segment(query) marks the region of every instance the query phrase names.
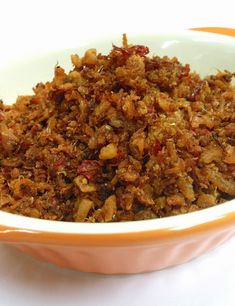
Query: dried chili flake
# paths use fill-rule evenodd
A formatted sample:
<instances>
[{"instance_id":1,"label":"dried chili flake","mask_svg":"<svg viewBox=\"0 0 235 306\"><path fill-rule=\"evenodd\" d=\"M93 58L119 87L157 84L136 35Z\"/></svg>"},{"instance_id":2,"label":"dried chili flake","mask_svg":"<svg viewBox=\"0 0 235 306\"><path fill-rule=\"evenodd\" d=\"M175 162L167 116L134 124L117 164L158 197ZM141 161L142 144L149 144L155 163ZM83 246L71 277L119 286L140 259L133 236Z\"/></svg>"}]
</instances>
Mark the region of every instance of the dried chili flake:
<instances>
[{"instance_id":1,"label":"dried chili flake","mask_svg":"<svg viewBox=\"0 0 235 306\"><path fill-rule=\"evenodd\" d=\"M53 165L53 167L56 171L57 170L63 166L65 162L65 158L66 157L62 156L56 160Z\"/></svg>"},{"instance_id":2,"label":"dried chili flake","mask_svg":"<svg viewBox=\"0 0 235 306\"><path fill-rule=\"evenodd\" d=\"M151 148L151 153L156 156L156 154L157 156L159 152L162 148L161 142L159 140L155 140L155 141Z\"/></svg>"},{"instance_id":3,"label":"dried chili flake","mask_svg":"<svg viewBox=\"0 0 235 306\"><path fill-rule=\"evenodd\" d=\"M228 165L227 166L228 172L235 172L235 164L230 164Z\"/></svg>"},{"instance_id":4,"label":"dried chili flake","mask_svg":"<svg viewBox=\"0 0 235 306\"><path fill-rule=\"evenodd\" d=\"M77 169L77 174L79 175L83 175L88 181L92 181L100 174L101 170L101 166L99 162L95 160L85 160L84 159Z\"/></svg>"},{"instance_id":5,"label":"dried chili flake","mask_svg":"<svg viewBox=\"0 0 235 306\"><path fill-rule=\"evenodd\" d=\"M114 45L113 46L113 50L119 53L120 53L120 55L126 58L134 54L140 55L139 56L143 57L149 53L149 48L145 46L141 45L129 46L131 47L125 48L118 47Z\"/></svg>"}]
</instances>

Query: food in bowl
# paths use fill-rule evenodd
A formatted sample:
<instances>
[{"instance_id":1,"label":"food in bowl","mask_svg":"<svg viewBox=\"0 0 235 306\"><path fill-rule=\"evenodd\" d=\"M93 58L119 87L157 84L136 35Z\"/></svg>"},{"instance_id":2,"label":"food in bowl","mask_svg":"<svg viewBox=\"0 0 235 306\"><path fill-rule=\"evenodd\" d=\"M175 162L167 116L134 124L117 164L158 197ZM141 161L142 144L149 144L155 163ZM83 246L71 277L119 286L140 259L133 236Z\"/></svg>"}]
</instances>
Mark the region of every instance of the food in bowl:
<instances>
[{"instance_id":1,"label":"food in bowl","mask_svg":"<svg viewBox=\"0 0 235 306\"><path fill-rule=\"evenodd\" d=\"M38 259L45 260L60 266L88 272L95 272L112 274L117 273L134 273L157 270L188 261L220 245L235 235L235 199L219 205L175 216L130 222L98 222L94 223L57 221L36 218L0 211L0 242L13 245L19 249ZM183 63L190 63L192 70L199 71L201 75L210 75L214 69L235 71L235 64L233 56L235 49L235 43L234 38L192 31L182 31L175 33L165 33L138 35L131 36L132 42L149 46L152 51L160 55L177 56ZM5 101L11 102L18 92L28 93L31 87L29 85L40 80L46 81L50 78L47 73L55 63L55 59L67 69L72 70L67 66L69 54L82 53L87 49L96 46L98 50L106 51L107 41L118 41L117 37L111 38L100 38L96 41L87 41L84 49L83 42L78 44L78 50L64 49L57 52L48 52L42 56L35 55L31 58L22 59L3 69L0 60L0 69L5 78L0 78L0 86L1 94ZM235 30L226 29L226 33L235 36Z\"/></svg>"},{"instance_id":2,"label":"food in bowl","mask_svg":"<svg viewBox=\"0 0 235 306\"><path fill-rule=\"evenodd\" d=\"M88 49L81 59L76 53L70 57L75 68L67 74L60 66L56 65L54 79L50 82L36 84L33 96L20 96L12 107L1 103L0 122L1 171L0 178L1 189L0 208L4 211L42 219L81 222L113 222L152 219L181 214L216 205L232 199L235 194L235 88L231 83L234 74L226 70L201 78L198 73L190 71L190 66L181 64L176 57L156 56L148 57L149 48L141 45L128 45L125 34L122 47L114 46L108 55L98 54L95 49Z\"/></svg>"}]
</instances>

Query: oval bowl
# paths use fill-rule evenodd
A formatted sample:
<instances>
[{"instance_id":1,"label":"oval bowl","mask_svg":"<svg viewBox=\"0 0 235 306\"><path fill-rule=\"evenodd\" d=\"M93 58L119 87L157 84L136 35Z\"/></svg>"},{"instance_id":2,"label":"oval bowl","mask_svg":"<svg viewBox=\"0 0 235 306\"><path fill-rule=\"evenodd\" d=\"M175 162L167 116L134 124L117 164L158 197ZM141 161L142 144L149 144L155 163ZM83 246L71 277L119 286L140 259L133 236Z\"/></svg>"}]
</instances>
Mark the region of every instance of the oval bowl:
<instances>
[{"instance_id":1,"label":"oval bowl","mask_svg":"<svg viewBox=\"0 0 235 306\"><path fill-rule=\"evenodd\" d=\"M111 274L124 273L136 273L161 269L188 261L218 246L235 234L235 199L220 205L187 214L150 220L115 223L74 223L43 220L20 216L0 211L0 242L10 244L38 259L48 261L62 267L77 269L81 271ZM192 70L196 70L202 75L214 73L218 69L227 69L235 72L235 39L227 36L195 31L183 31L176 33L166 33L135 35L129 35L129 42L133 44L143 44L149 46L152 54L177 56L181 62L190 64ZM0 62L0 70L2 77L0 81L0 87L1 97L8 103L15 100L18 95L31 94L31 87L39 81L49 80L52 76L53 68L57 62L63 67L71 69L69 55L73 53L83 53L87 48L94 47L101 52L109 52L112 43L117 45L121 43L120 37L105 37L98 40L81 42L76 49L67 49L22 59L10 64ZM213 29L223 34L233 34L227 28L225 32Z\"/></svg>"}]
</instances>

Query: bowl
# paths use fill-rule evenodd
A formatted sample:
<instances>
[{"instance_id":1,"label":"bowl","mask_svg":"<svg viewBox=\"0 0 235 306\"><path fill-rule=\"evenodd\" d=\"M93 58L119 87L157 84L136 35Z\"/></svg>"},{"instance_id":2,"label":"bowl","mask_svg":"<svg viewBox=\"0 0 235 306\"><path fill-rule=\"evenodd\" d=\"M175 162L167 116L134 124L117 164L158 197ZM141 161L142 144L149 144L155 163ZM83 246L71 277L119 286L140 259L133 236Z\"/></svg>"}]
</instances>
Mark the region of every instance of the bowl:
<instances>
[{"instance_id":1,"label":"bowl","mask_svg":"<svg viewBox=\"0 0 235 306\"><path fill-rule=\"evenodd\" d=\"M62 267L76 269L81 271L111 274L124 273L137 273L161 269L186 262L218 246L235 234L235 199L225 203L198 211L176 216L141 221L113 223L73 223L58 221L51 221L32 218L12 214L0 211L0 242L12 245L38 259L47 261ZM154 54L176 56L184 63L189 63L193 70L197 70L203 75L212 73L219 69L227 69L235 72L235 39L227 36L195 31L183 31L175 33L165 33L138 35L129 35L130 43L146 44ZM107 52L110 48L112 43L119 44L121 39L113 36L95 41L81 43L76 49L68 49L35 56L7 65L0 63L0 69L2 77L0 82L1 94L6 102L14 101L18 94L30 94L31 86L42 80L46 82L51 76L47 73L52 71L57 61L69 70L69 54L76 52L79 53L90 47L96 47L98 51ZM216 31L223 34L234 35L234 30L213 28L204 30L209 31ZM16 89L20 83L21 93Z\"/></svg>"}]
</instances>

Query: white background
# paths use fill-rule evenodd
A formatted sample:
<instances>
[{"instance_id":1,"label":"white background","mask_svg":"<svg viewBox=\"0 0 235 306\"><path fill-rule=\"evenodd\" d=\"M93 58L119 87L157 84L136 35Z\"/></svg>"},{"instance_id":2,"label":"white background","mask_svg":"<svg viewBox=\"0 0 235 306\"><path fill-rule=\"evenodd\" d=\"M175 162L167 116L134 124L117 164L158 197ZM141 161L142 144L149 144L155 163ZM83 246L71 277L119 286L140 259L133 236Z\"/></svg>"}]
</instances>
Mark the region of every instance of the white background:
<instances>
[{"instance_id":1,"label":"white background","mask_svg":"<svg viewBox=\"0 0 235 306\"><path fill-rule=\"evenodd\" d=\"M136 275L110 276L82 273L57 268L49 264L38 262L8 246L0 245L0 306L35 306L39 305L58 306L82 305L87 306L145 305L168 306L235 306L235 238L206 255L183 265L157 272ZM7 62L34 52L53 50L65 47L75 47L80 40L99 35L141 32L156 32L166 30L177 30L203 26L212 26L235 27L234 6L233 1L189 1L152 1L144 0L140 1L114 0L106 1L102 0L98 1L87 0L81 1L42 1L11 1L0 1L0 57Z\"/></svg>"}]
</instances>

